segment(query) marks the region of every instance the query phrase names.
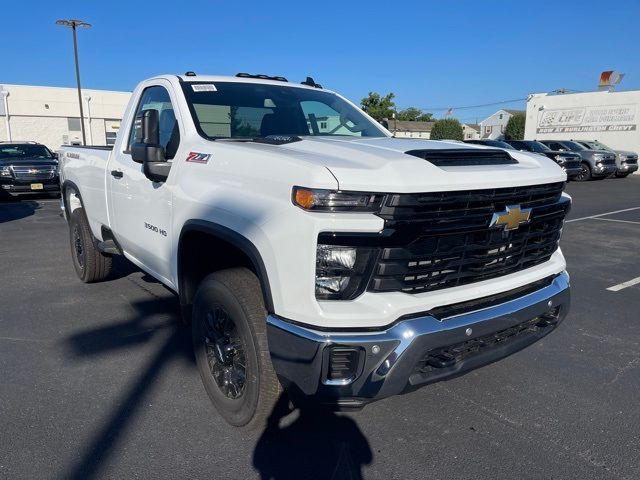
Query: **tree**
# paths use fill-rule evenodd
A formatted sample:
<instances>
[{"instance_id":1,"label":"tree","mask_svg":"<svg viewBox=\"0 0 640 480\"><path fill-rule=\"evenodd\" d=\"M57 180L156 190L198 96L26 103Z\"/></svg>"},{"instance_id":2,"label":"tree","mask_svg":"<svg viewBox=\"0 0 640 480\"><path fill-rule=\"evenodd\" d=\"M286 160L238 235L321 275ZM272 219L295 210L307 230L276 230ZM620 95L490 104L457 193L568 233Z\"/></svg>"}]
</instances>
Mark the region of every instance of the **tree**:
<instances>
[{"instance_id":1,"label":"tree","mask_svg":"<svg viewBox=\"0 0 640 480\"><path fill-rule=\"evenodd\" d=\"M523 140L524 136L526 117L524 113L514 113L509 119L505 129L504 136L506 140Z\"/></svg>"},{"instance_id":2,"label":"tree","mask_svg":"<svg viewBox=\"0 0 640 480\"><path fill-rule=\"evenodd\" d=\"M432 113L425 113L421 110L417 108L413 107L409 107L399 112L396 117L398 120L407 121L422 121L420 122L434 121Z\"/></svg>"},{"instance_id":3,"label":"tree","mask_svg":"<svg viewBox=\"0 0 640 480\"><path fill-rule=\"evenodd\" d=\"M361 100L361 106L365 112L375 119L379 121L385 118L390 119L395 110L395 103L392 101L396 94L390 93L383 97L379 94L375 92L369 92L368 96Z\"/></svg>"},{"instance_id":4,"label":"tree","mask_svg":"<svg viewBox=\"0 0 640 480\"><path fill-rule=\"evenodd\" d=\"M431 131L430 139L435 140L457 140L462 141L464 138L462 125L460 123L457 119L440 119L435 122Z\"/></svg>"},{"instance_id":5,"label":"tree","mask_svg":"<svg viewBox=\"0 0 640 480\"><path fill-rule=\"evenodd\" d=\"M423 113L415 119L417 120L415 121L427 122L431 122L435 121L435 119L432 113L430 113L426 112L428 113Z\"/></svg>"}]
</instances>

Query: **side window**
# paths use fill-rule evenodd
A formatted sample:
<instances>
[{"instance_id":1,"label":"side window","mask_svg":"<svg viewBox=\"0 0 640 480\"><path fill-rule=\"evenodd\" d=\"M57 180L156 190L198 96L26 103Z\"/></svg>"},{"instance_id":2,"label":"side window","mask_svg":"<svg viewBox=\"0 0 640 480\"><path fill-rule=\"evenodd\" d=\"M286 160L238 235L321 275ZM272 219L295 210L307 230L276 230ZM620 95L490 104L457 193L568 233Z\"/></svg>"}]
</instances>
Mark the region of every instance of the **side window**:
<instances>
[{"instance_id":1,"label":"side window","mask_svg":"<svg viewBox=\"0 0 640 480\"><path fill-rule=\"evenodd\" d=\"M165 88L160 86L153 86L145 89L143 92L136 110L134 120L129 136L128 151L133 143L142 136L141 127L141 118L143 110L158 110L160 145L165 148L165 159L171 159L176 155L180 140L180 134L176 118L169 94Z\"/></svg>"}]
</instances>

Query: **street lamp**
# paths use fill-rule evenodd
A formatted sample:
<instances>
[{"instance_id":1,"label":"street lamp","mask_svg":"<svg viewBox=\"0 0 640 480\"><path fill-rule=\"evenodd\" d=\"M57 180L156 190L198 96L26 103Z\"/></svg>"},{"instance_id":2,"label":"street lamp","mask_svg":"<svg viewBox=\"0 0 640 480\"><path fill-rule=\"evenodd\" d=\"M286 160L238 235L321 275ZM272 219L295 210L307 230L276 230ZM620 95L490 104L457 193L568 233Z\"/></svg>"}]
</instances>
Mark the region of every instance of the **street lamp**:
<instances>
[{"instance_id":1,"label":"street lamp","mask_svg":"<svg viewBox=\"0 0 640 480\"><path fill-rule=\"evenodd\" d=\"M74 48L75 66L77 85L80 114L82 136L83 140L83 145L86 145L86 139L84 123L84 118L82 100L79 66L78 58L77 41L76 31L77 27L86 28L92 27L90 24L80 20L74 19L70 19L66 20L62 19L55 22L58 25L71 28L73 33L73 42Z\"/></svg>"}]
</instances>

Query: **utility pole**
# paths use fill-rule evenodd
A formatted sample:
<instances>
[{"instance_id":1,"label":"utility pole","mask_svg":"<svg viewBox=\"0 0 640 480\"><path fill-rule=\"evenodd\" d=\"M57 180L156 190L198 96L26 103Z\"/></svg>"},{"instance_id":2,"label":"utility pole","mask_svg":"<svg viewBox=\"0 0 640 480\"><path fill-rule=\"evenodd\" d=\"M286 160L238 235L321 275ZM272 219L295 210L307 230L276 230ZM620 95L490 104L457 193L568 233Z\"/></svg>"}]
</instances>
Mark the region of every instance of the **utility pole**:
<instances>
[{"instance_id":1,"label":"utility pole","mask_svg":"<svg viewBox=\"0 0 640 480\"><path fill-rule=\"evenodd\" d=\"M78 27L87 28L91 27L91 25L81 20L73 19L66 20L57 20L55 24L67 27L72 29L73 37L74 54L75 62L75 69L77 85L79 107L80 113L80 120L83 143L83 145L86 145L86 138L84 122L83 104L82 100L80 76L77 43L77 36L76 31Z\"/></svg>"}]
</instances>

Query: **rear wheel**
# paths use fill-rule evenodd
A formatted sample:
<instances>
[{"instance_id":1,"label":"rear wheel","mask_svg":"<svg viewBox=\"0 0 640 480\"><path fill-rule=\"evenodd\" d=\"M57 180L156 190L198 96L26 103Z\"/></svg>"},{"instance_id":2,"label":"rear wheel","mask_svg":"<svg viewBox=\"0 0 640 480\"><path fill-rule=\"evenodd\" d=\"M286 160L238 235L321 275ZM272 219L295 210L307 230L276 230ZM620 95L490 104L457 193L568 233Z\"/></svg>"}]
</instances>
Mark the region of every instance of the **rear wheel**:
<instances>
[{"instance_id":1,"label":"rear wheel","mask_svg":"<svg viewBox=\"0 0 640 480\"><path fill-rule=\"evenodd\" d=\"M71 253L75 270L78 276L83 282L88 283L100 281L108 277L111 271L112 263L112 257L99 251L85 215L83 208L76 208L71 214L69 222Z\"/></svg>"},{"instance_id":2,"label":"rear wheel","mask_svg":"<svg viewBox=\"0 0 640 480\"><path fill-rule=\"evenodd\" d=\"M259 282L255 275L246 268L234 268L216 272L208 276L201 282L194 300L192 320L192 336L198 369L207 394L222 417L232 425L250 429L263 425L273 408L281 392L280 384L272 366L267 342L266 325L266 311Z\"/></svg>"},{"instance_id":3,"label":"rear wheel","mask_svg":"<svg viewBox=\"0 0 640 480\"><path fill-rule=\"evenodd\" d=\"M575 178L575 180L581 182L590 180L592 177L590 166L585 162L581 162L581 170Z\"/></svg>"}]
</instances>

